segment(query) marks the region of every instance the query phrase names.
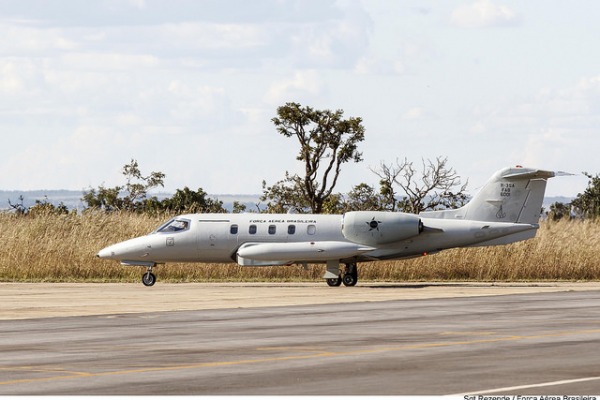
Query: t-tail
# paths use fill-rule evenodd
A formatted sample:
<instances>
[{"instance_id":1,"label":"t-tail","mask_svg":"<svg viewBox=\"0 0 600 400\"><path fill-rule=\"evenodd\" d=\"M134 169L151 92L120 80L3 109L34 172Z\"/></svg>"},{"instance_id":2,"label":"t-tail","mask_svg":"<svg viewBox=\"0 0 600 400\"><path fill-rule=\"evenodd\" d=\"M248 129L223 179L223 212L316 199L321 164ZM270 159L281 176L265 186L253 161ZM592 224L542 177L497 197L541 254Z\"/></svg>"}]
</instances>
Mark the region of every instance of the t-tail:
<instances>
[{"instance_id":1,"label":"t-tail","mask_svg":"<svg viewBox=\"0 0 600 400\"><path fill-rule=\"evenodd\" d=\"M537 225L540 219L547 179L556 176L555 172L517 166L512 168L505 168L496 172L480 191L472 199L467 205L455 210L449 210L425 212L421 213L421 217L430 218L455 219L488 222L502 222Z\"/></svg>"}]
</instances>

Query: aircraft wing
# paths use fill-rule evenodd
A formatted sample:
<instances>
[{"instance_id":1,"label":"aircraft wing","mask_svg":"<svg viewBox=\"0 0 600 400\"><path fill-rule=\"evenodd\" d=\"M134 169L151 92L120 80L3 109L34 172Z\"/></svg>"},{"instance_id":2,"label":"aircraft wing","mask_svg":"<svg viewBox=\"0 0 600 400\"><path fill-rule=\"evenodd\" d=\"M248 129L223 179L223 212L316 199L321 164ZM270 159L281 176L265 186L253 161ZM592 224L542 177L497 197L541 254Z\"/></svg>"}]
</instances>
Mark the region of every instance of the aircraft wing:
<instances>
[{"instance_id":1,"label":"aircraft wing","mask_svg":"<svg viewBox=\"0 0 600 400\"><path fill-rule=\"evenodd\" d=\"M238 264L243 265L282 265L305 261L306 262L321 262L333 259L343 259L352 257L375 250L375 248L354 243L333 241L318 241L316 242L307 242L287 243L283 242L265 243L245 243L238 249L237 254Z\"/></svg>"}]
</instances>

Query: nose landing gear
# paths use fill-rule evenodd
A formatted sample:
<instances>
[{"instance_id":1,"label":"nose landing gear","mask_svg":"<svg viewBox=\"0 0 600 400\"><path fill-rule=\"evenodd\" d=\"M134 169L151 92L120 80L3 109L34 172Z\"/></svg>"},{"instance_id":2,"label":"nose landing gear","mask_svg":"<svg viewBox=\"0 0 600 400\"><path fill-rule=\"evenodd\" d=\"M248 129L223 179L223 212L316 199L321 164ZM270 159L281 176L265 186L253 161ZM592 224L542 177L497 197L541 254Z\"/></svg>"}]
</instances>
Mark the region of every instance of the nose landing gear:
<instances>
[{"instance_id":1,"label":"nose landing gear","mask_svg":"<svg viewBox=\"0 0 600 400\"><path fill-rule=\"evenodd\" d=\"M147 272L142 276L142 282L145 286L149 287L154 285L156 282L156 277L152 272L153 267L151 266L147 268Z\"/></svg>"}]
</instances>

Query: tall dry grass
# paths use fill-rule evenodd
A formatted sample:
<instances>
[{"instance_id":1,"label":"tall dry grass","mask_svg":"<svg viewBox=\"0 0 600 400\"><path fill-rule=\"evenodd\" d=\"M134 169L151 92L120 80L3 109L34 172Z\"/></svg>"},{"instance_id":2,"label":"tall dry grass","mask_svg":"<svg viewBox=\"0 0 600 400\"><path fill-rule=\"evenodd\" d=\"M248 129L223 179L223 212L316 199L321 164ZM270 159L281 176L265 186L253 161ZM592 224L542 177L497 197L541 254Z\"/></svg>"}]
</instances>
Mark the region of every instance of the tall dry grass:
<instances>
[{"instance_id":1,"label":"tall dry grass","mask_svg":"<svg viewBox=\"0 0 600 400\"><path fill-rule=\"evenodd\" d=\"M170 216L152 217L143 215L90 213L82 215L40 215L32 217L20 217L5 213L0 215L0 282L37 282L41 281L64 282L138 282L144 268L120 266L117 262L97 259L95 255L99 249L123 240L148 233ZM502 281L559 280L600 280L600 223L591 221L553 222L542 222L536 238L526 241L504 246L447 250L438 254L407 260L364 263L359 265L360 279L383 281L435 281L439 280ZM325 270L323 266L311 266L306 270L299 266L250 268L229 264L174 264L157 267L155 271L161 281L180 282L203 281L309 281L319 280Z\"/></svg>"}]
</instances>

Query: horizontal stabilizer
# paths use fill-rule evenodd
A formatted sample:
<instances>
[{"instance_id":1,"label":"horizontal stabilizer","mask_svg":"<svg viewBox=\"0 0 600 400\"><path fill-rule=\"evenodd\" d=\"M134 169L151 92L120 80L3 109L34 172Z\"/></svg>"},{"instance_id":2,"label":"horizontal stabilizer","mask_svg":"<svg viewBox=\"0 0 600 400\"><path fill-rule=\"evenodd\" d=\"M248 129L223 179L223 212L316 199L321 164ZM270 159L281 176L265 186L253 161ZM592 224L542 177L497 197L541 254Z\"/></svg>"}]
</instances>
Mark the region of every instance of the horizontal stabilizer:
<instances>
[{"instance_id":1,"label":"horizontal stabilizer","mask_svg":"<svg viewBox=\"0 0 600 400\"><path fill-rule=\"evenodd\" d=\"M556 176L556 173L552 171L524 169L519 170L512 169L511 172L502 175L502 178L507 179L547 179Z\"/></svg>"}]
</instances>

